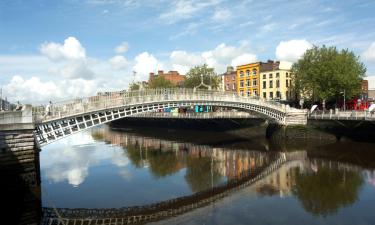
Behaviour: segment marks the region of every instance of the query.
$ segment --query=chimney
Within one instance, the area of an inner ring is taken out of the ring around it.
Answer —
[[[163,70],[158,70],[158,75],[162,75],[163,74]]]
[[[226,73],[229,74],[234,71],[234,70],[233,66],[227,66],[227,70]]]

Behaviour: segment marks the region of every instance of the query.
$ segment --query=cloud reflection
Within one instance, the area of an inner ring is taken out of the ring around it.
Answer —
[[[41,159],[41,168],[47,181],[55,183],[63,182],[67,181],[71,185],[76,187],[83,183],[88,176],[90,168],[104,164],[113,164],[120,168],[120,175],[126,179],[131,177],[126,168],[129,164],[129,160],[123,152],[123,150],[115,146],[111,149],[104,150],[102,145],[98,144],[94,145],[95,141],[89,132],[83,132],[71,136],[48,146],[42,150]]]

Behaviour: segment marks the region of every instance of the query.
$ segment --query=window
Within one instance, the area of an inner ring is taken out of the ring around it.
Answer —
[[[266,89],[266,81],[263,81],[263,89]]]
[[[280,74],[278,73],[276,73],[276,78],[279,78],[280,76]]]
[[[245,81],[247,82],[247,87],[250,87],[251,85],[251,84],[250,80]]]
[[[269,78],[272,79],[273,78],[273,74],[269,74]]]
[[[257,96],[257,90],[253,90],[253,96]]]
[[[267,97],[266,96],[266,92],[263,92],[263,98],[266,99]]]
[[[286,99],[288,100],[289,99],[289,95],[287,94],[289,94],[287,90],[286,92]]]
[[[269,92],[269,98],[272,99],[273,99],[273,92]]]
[[[250,71],[248,70],[246,70],[246,75],[247,77],[250,76]]]
[[[235,84],[233,82],[232,89],[233,90],[237,89],[236,88]]]
[[[253,69],[253,75],[257,75],[257,70],[255,69]]]
[[[229,84],[226,84],[226,90],[229,90]]]
[[[273,81],[271,79],[269,82],[269,88],[273,88]]]
[[[253,86],[257,86],[257,79],[255,77],[253,80]]]
[[[263,74],[263,79],[266,79],[266,74]]]
[[[286,78],[288,78],[288,74],[289,75],[287,71],[286,73]]]
[[[240,71],[240,76],[241,78],[245,76],[244,75],[243,71]]]
[[[276,80],[276,88],[279,88],[280,86],[280,81],[278,80]]]
[[[287,79],[286,82],[286,87],[289,87],[289,83]]]
[[[250,91],[248,89],[247,94],[248,98],[250,95]]]
[[[281,95],[279,91],[276,92],[276,97],[280,99],[281,97]]]
[[[232,76],[232,81],[234,81],[235,80],[235,76]]]
[[[244,86],[244,81],[240,81],[240,88],[243,88]]]
[[[242,96],[244,95],[244,91],[242,89],[240,92],[241,97]]]

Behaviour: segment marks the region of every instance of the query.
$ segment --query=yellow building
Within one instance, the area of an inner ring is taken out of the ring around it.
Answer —
[[[238,93],[242,96],[259,96],[260,91],[259,82],[260,62],[255,62],[257,63],[252,63],[244,65],[237,66],[236,83],[237,81],[237,93]]]
[[[289,100],[291,97],[290,89],[291,83],[291,74],[290,70],[292,65],[292,63],[284,61],[274,63],[276,64],[271,68],[270,67],[266,68],[261,68],[260,79],[260,97],[269,100],[277,99],[278,100]]]

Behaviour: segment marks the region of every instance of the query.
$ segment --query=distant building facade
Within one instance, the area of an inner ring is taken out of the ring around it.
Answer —
[[[236,92],[237,90],[236,72],[232,66],[228,66],[227,69],[227,71],[223,74],[222,75],[222,82],[223,90],[227,92]]]
[[[361,93],[359,97],[362,101],[367,101],[367,100],[369,96],[369,85],[368,80],[362,80],[361,87]]]
[[[149,84],[157,77],[162,77],[166,80],[170,81],[173,85],[181,87],[183,84],[185,80],[185,75],[182,75],[177,72],[179,71],[170,71],[166,73],[165,74],[163,70],[159,70],[157,74],[154,73],[150,73],[149,76],[148,84]]]
[[[260,83],[260,97],[264,99],[271,100],[275,99],[280,100],[291,100],[291,94],[290,90],[291,84],[291,74],[290,70],[291,70],[292,63],[284,61],[278,61],[274,62],[270,60],[264,65],[266,66],[261,66]]]
[[[237,93],[242,96],[258,96],[265,99],[270,99],[289,100],[291,95],[290,91],[291,81],[291,74],[290,70],[292,65],[292,63],[284,61],[277,61],[269,60],[266,62],[258,62],[237,66],[236,77]]]

